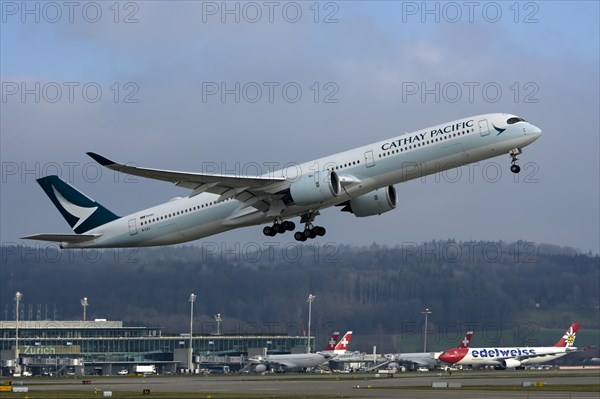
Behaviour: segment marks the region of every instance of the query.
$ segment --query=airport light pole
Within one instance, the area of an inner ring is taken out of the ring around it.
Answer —
[[[188,368],[190,371],[193,367],[193,343],[192,339],[193,335],[193,306],[197,296],[196,294],[192,293],[189,298],[189,301],[191,305],[190,312],[190,332],[189,343],[188,364]]]
[[[425,315],[425,319],[424,338],[424,353],[426,352],[427,344],[427,335],[428,319],[428,315],[432,313],[429,309],[430,308],[425,308],[421,313]]]
[[[83,297],[85,298],[81,299],[81,304],[83,308],[83,321],[86,321],[86,309],[89,304],[88,302],[88,298],[87,297]]]
[[[224,321],[223,320],[220,313],[218,313],[218,314],[214,316],[214,318],[217,323],[217,330],[216,335],[220,335],[220,322]]]
[[[307,301],[309,304],[309,308],[308,327],[308,334],[307,349],[307,353],[310,353],[311,349],[310,345],[311,331],[311,311],[312,303],[314,300],[316,296],[312,294],[309,294]]]
[[[20,374],[19,353],[19,304],[22,297],[22,292],[21,294],[18,290],[15,295],[16,307],[16,317],[15,340],[15,363],[14,374]]]

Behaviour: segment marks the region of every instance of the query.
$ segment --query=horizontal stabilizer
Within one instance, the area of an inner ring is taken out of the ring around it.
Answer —
[[[22,239],[26,239],[46,241],[57,242],[80,243],[92,240],[101,236],[101,234],[36,234],[28,236],[22,237]]]

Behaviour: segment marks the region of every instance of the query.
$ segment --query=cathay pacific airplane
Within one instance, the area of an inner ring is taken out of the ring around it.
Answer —
[[[358,217],[377,215],[393,210],[398,205],[395,184],[504,154],[510,154],[512,173],[521,171],[517,161],[522,149],[540,137],[541,129],[514,115],[497,113],[464,118],[381,141],[256,177],[172,171],[129,166],[115,162],[95,153],[87,153],[101,165],[123,173],[170,182],[190,190],[189,195],[122,217],[118,216],[56,176],[42,177],[38,182],[76,234],[36,234],[22,238],[58,242],[62,248],[105,248],[159,246],[187,242],[241,227],[268,224],[263,229],[264,235],[271,236],[295,230],[295,223],[291,219],[299,217],[303,228],[294,234],[295,240],[302,241],[325,235],[325,228],[313,224],[321,210],[334,206],[339,206]]]
[[[573,323],[558,342],[554,346],[548,347],[512,347],[490,348],[473,348],[462,346],[444,351],[439,357],[439,361],[454,365],[492,365],[504,368],[514,368],[529,364],[537,364],[557,359],[571,352],[577,351],[577,348],[573,346],[579,326],[579,323]]]

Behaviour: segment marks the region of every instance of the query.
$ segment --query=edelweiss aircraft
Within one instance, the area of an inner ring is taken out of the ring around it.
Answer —
[[[438,365],[438,358],[442,352],[435,352],[425,353],[419,352],[417,353],[409,353],[387,354],[383,356],[390,361],[390,364],[396,363],[409,366],[426,367],[432,369]],[[473,331],[468,331],[460,343],[457,349],[468,348],[472,339]]]
[[[331,360],[337,356],[345,353],[349,344],[352,335],[352,331],[348,331],[338,343],[331,349],[331,341],[336,339],[339,333],[334,333],[328,342],[324,351],[313,353],[292,354],[272,355],[268,355],[263,358],[262,356],[257,356],[250,359],[251,362],[257,364],[253,367],[255,372],[262,372],[266,371],[268,367],[281,371],[290,371],[301,370],[309,368],[317,367]]]
[[[358,217],[378,215],[395,209],[398,201],[394,184],[508,153],[511,158],[511,171],[517,173],[521,170],[517,162],[521,149],[540,137],[541,129],[514,115],[497,113],[464,118],[378,142],[256,177],[172,171],[137,167],[120,164],[94,153],[87,154],[106,168],[128,174],[165,181],[190,190],[188,197],[174,199],[166,203],[121,217],[110,211],[71,186],[57,176],[49,176],[38,179],[40,185],[73,229],[76,234],[35,234],[22,238],[58,242],[62,248],[102,248],[158,246],[187,242],[241,227],[268,224],[263,230],[264,235],[272,236],[296,229],[295,223],[290,220],[299,216],[304,228],[293,235],[296,240],[301,241],[325,235],[326,229],[312,224],[321,210],[334,206],[339,206]]]
[[[500,366],[503,368],[514,368],[529,364],[537,364],[557,359],[569,353],[578,350],[573,346],[579,326],[579,323],[573,323],[558,342],[554,346],[548,347],[525,347],[481,348],[476,348],[460,347],[444,351],[439,357],[439,360],[452,365],[489,365]]]

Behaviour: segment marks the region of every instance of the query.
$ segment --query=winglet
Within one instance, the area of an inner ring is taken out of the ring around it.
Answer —
[[[103,166],[107,166],[116,164],[117,163],[93,152],[87,152],[86,154],[89,156],[101,165]]]

